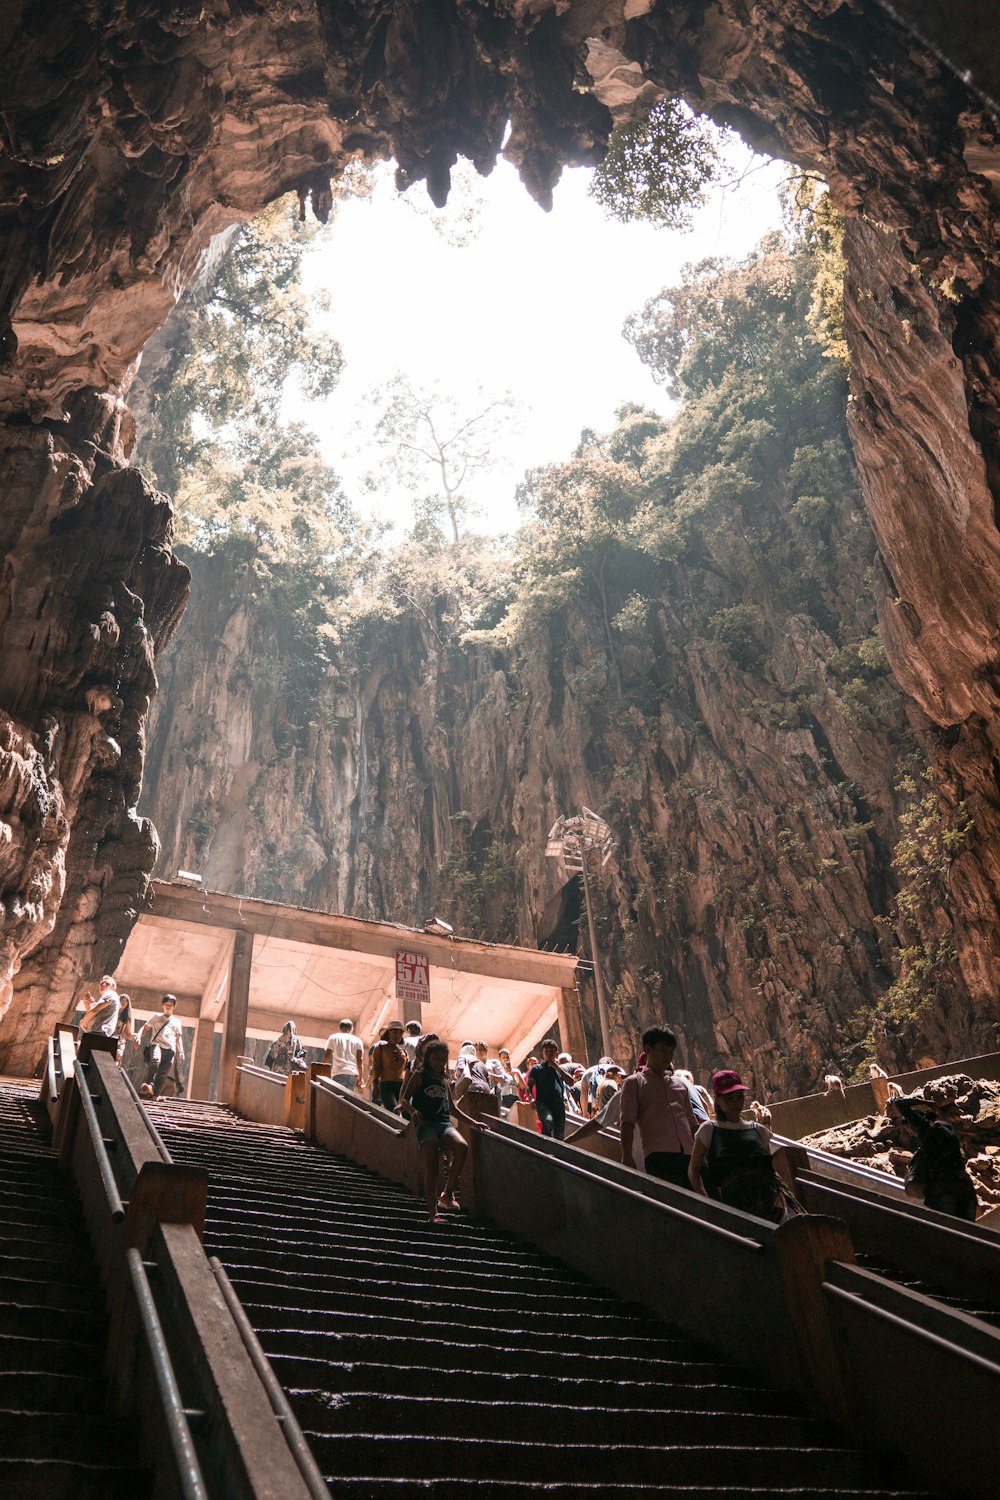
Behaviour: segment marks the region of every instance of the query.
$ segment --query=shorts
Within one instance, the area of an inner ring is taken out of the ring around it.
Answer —
[[[448,1141],[449,1136],[455,1138],[458,1142],[462,1142],[462,1137],[451,1121],[423,1121],[416,1126],[416,1137],[418,1146],[434,1141],[444,1144]]]
[[[681,1187],[690,1188],[688,1173],[691,1155],[681,1152],[664,1151],[645,1154],[645,1172],[649,1175]]]

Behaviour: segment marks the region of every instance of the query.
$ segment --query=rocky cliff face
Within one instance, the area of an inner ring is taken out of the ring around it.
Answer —
[[[7,975],[34,951],[37,973],[0,1038],[0,1066],[23,1067],[35,1058],[23,1039],[65,1012],[85,949],[112,963],[152,854],[150,836],[130,834],[151,648],[168,633],[184,596],[158,500],[98,464],[122,465],[130,448],[117,396],[134,359],[218,231],[294,187],[324,212],[329,178],[353,153],[395,153],[403,181],[424,177],[439,200],[457,151],[488,169],[512,120],[507,151],[543,203],[563,162],[593,159],[616,113],[667,88],[827,178],[840,207],[882,225],[850,240],[857,434],[866,498],[885,557],[892,664],[932,720],[948,731],[940,753],[956,797],[969,794],[983,830],[1000,822],[993,753],[997,722],[996,639],[998,357],[995,237],[996,122],[978,94],[879,7],[846,0],[766,0],[749,11],[736,0],[486,7],[395,0],[391,5],[218,1],[142,8],[97,2],[10,8],[0,27],[5,59],[0,333],[7,362],[0,383],[5,491],[20,498],[4,520],[6,657],[12,659],[0,769],[8,826],[0,925]],[[966,863],[955,889],[981,934],[971,992],[980,1000],[998,953],[1000,869],[985,843]],[[76,716],[92,684],[122,700],[98,731]],[[72,580],[65,517],[71,512],[97,598]],[[121,730],[119,769],[93,761],[113,753],[80,745]],[[110,881],[119,883],[118,916],[96,914]],[[30,571],[39,595],[29,607],[21,583]],[[10,1003],[10,980],[0,973],[0,1007]]]
[[[763,1092],[782,1095],[809,1087],[831,1067],[849,1067],[876,1053],[891,1064],[912,1040],[901,1025],[873,1031],[890,980],[897,876],[890,859],[899,838],[899,767],[917,748],[901,699],[883,667],[864,674],[807,612],[785,619],[779,638],[750,660],[704,638],[683,573],[670,571],[644,625],[620,639],[612,661],[598,610],[573,604],[518,651],[459,646],[445,598],[397,616],[330,669],[330,679],[295,697],[297,663],[244,597],[226,557],[196,560],[192,605],[160,669],[161,689],[152,715],[145,804],[163,839],[162,873],[196,869],[207,886],[415,923],[440,913],[470,936],[577,947],[580,897],[577,881],[544,855],[547,831],[558,814],[588,805],[604,811],[622,844],[594,885],[617,1050],[630,1058],[637,1029],[667,1017],[679,1029],[692,1065],[747,1067]],[[861,515],[839,514],[836,572],[844,591],[821,601],[827,625],[855,636],[872,623],[863,584],[872,542]],[[925,1022],[925,1044],[973,1045],[978,1023],[961,1004],[960,981],[951,996],[964,1019],[945,1043],[941,1008]],[[782,580],[757,574],[755,598],[767,602]]]

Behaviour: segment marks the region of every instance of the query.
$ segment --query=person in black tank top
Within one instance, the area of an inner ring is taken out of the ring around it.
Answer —
[[[745,1123],[740,1119],[748,1088],[733,1070],[722,1070],[711,1077],[716,1121],[702,1124],[697,1131],[689,1169],[689,1182],[694,1189],[731,1207],[777,1223],[782,1221],[786,1212],[784,1200],[771,1158],[769,1129],[755,1122]]]
[[[421,1050],[418,1046],[416,1064],[405,1085],[398,1108],[415,1124],[424,1193],[427,1201],[429,1222],[438,1224],[446,1222],[440,1209],[456,1210],[460,1208],[455,1192],[468,1152],[465,1141],[451,1121],[453,1103],[448,1075],[448,1049],[446,1044],[435,1040]],[[438,1190],[442,1157],[450,1152],[451,1161],[444,1188],[439,1199]]]

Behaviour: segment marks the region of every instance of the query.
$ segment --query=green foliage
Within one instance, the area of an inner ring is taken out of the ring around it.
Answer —
[[[156,418],[138,444],[136,461],[151,470],[156,482],[173,494],[184,474],[205,457],[205,447],[276,426],[285,386],[291,380],[308,396],[318,398],[333,390],[342,368],[342,354],[335,340],[322,331],[323,305],[307,296],[301,282],[303,256],[321,231],[318,225],[299,222],[291,198],[279,201],[237,231],[228,251],[216,265],[214,279],[189,292],[176,311],[177,336],[167,339],[169,354],[146,394]]]
[[[813,288],[807,315],[808,323],[827,355],[846,371],[849,361],[844,322],[843,288],[846,265],[843,249],[844,219],[833,206],[825,185],[809,173],[791,171],[783,190],[784,218],[795,243],[809,250],[814,265]]]
[[[766,657],[770,642],[770,633],[765,617],[757,605],[740,603],[713,613],[706,624],[709,638],[721,644],[740,668],[747,671],[760,670]]]
[[[682,285],[664,289],[626,320],[623,332],[657,381],[665,385],[671,396],[696,395],[719,381],[727,371],[752,369],[772,362],[776,338],[793,324],[799,337],[811,287],[811,266],[807,256],[795,256],[779,234],[768,234],[749,258],[738,266],[715,257],[685,268]]]
[[[452,847],[440,870],[439,905],[445,916],[466,936],[498,942],[517,941],[517,868],[513,845],[502,838],[496,838],[486,821],[473,823],[467,811],[452,815]]]
[[[674,230],[690,226],[693,210],[704,201],[706,187],[719,176],[718,131],[696,118],[682,101],[664,97],[643,119],[616,130],[609,139],[606,156],[593,174],[590,192],[608,216],[622,221],[645,220]]]
[[[907,800],[900,819],[900,831],[891,862],[900,882],[896,904],[900,919],[911,931],[917,931],[926,923],[935,921],[947,899],[946,879],[952,863],[967,842],[975,824],[964,800],[949,810],[943,809],[930,768],[918,770],[909,766],[897,782],[897,789]]]

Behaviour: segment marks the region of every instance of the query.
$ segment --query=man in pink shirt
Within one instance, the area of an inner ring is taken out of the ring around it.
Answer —
[[[681,1187],[689,1187],[688,1170],[697,1125],[687,1085],[673,1075],[672,1062],[677,1040],[673,1031],[665,1027],[656,1027],[643,1032],[642,1042],[646,1055],[646,1065],[629,1077],[622,1086],[620,1127],[622,1163],[632,1166],[633,1135],[637,1126],[641,1135],[646,1172]]]

